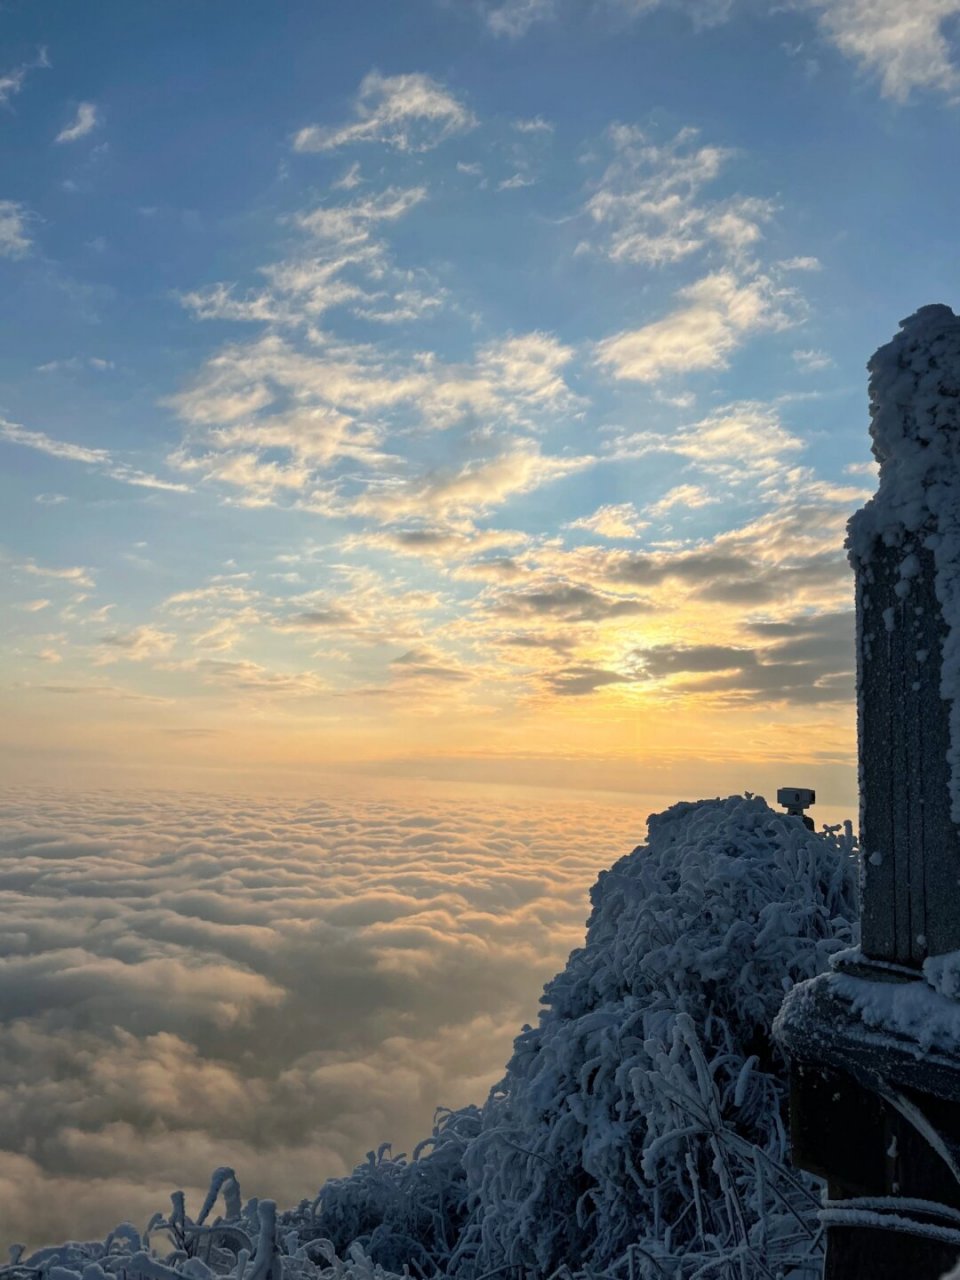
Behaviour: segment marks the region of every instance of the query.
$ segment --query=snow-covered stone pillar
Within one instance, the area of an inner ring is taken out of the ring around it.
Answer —
[[[791,1064],[791,1141],[796,1165],[824,1178],[825,1280],[938,1280],[960,1260],[960,320],[948,306],[922,307],[870,361],[871,436],[880,471],[878,492],[850,522],[848,549],[856,577],[862,880],[861,949],[836,955],[831,970],[790,990],[773,1029]]]
[[[960,949],[960,517],[960,319],[946,306],[933,304],[903,322],[900,333],[877,352],[869,364],[873,450],[880,465],[879,491],[850,522],[849,550],[857,585],[858,708],[864,889],[862,904],[862,948],[866,958],[917,967],[929,956]]]

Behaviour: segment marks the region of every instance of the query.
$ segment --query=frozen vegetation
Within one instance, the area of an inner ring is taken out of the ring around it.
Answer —
[[[825,969],[832,953],[855,944],[855,859],[852,839],[834,832],[816,833],[751,796],[678,805],[650,819],[648,841],[601,874],[594,888],[586,941],[546,988],[538,1027],[522,1029],[504,1076],[481,1107],[438,1111],[434,1132],[406,1158],[383,1146],[346,1177],[330,1180],[311,1198],[281,1212],[272,1201],[243,1201],[236,1172],[217,1169],[204,1205],[186,1205],[182,1193],[142,1231],[123,1223],[102,1242],[65,1244],[25,1255],[15,1247],[0,1280],[177,1280],[228,1276],[235,1280],[369,1280],[396,1275],[488,1280],[494,1276],[720,1277],[813,1279],[821,1265],[817,1187],[787,1164],[784,1065],[769,1033],[785,990]]]

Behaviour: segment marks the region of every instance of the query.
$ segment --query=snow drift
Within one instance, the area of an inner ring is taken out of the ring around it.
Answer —
[[[0,1280],[176,1280],[230,1276],[234,1280],[375,1280],[392,1274],[484,1280],[495,1275],[544,1276],[574,1272],[637,1277],[814,1277],[821,1263],[814,1185],[788,1166],[785,1124],[785,1071],[769,1030],[785,991],[824,969],[832,952],[855,944],[856,882],[853,840],[832,830],[817,835],[750,795],[678,805],[650,818],[648,841],[601,874],[594,888],[585,944],[546,987],[538,1027],[522,1029],[504,1076],[481,1107],[438,1111],[434,1131],[407,1159],[383,1147],[347,1177],[326,1182],[316,1197],[280,1213],[272,1201],[242,1201],[234,1170],[216,1170],[206,1202],[191,1219],[181,1193],[174,1193],[171,1213],[155,1216],[144,1233],[125,1223],[100,1243],[70,1243],[24,1256],[16,1249]]]

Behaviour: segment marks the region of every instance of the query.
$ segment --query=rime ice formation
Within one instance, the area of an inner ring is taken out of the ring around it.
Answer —
[[[894,1043],[917,1059],[928,1061],[936,1055],[954,1059],[960,1051],[960,1004],[955,995],[960,967],[960,952],[927,959],[916,980],[889,982],[857,976],[857,967],[865,962],[862,953],[857,949],[833,957],[841,963],[837,971],[826,975],[813,987],[792,990],[785,999],[780,1018],[791,1024],[794,1034],[799,1027],[812,1047],[815,1039],[835,1039],[842,1018],[844,1037],[859,1040],[864,1047],[881,1050]],[[824,1026],[823,997],[832,1001],[833,1018]]]
[[[899,581],[895,590],[901,600],[909,601],[912,585],[921,570],[920,553],[931,552],[935,567],[935,589],[947,629],[943,640],[940,690],[949,707],[950,741],[949,755],[952,821],[960,822],[960,516],[960,320],[947,305],[925,306],[901,323],[901,331],[875,354],[869,363],[872,449],[880,465],[879,491],[851,521],[848,547],[853,565],[868,575],[879,545],[899,551]],[[894,627],[894,609],[887,609],[883,621],[888,632]],[[862,637],[862,654],[869,661],[870,635]],[[922,663],[928,655],[918,652],[917,661]]]
[[[0,1280],[135,1280],[213,1280],[380,1280],[400,1274],[473,1280],[499,1275],[671,1276],[681,1280],[697,1275],[743,1280],[778,1274],[808,1280],[821,1272],[816,1198],[811,1183],[786,1165],[784,1066],[771,1039],[771,1024],[785,990],[825,969],[832,954],[855,943],[855,863],[851,839],[808,832],[799,819],[775,813],[759,798],[748,796],[678,805],[650,819],[648,841],[599,876],[585,942],[546,988],[539,1026],[522,1030],[505,1074],[482,1108],[439,1112],[434,1134],[407,1160],[382,1148],[349,1176],[326,1183],[317,1197],[279,1214],[271,1201],[242,1203],[234,1171],[218,1169],[196,1221],[187,1216],[181,1192],[174,1195],[172,1214],[155,1218],[144,1235],[126,1223],[102,1243],[66,1245],[12,1260]],[[223,1217],[210,1217],[222,1196]]]

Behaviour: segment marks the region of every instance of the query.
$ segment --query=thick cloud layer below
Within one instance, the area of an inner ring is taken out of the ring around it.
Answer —
[[[539,990],[583,937],[588,887],[598,872],[644,836],[637,811],[584,804],[526,805],[414,799],[251,800],[194,794],[21,793],[0,796],[0,1246],[19,1239],[30,1244],[102,1234],[122,1218],[145,1219],[178,1186],[198,1195],[219,1163],[236,1167],[246,1192],[294,1203],[385,1140],[402,1150],[428,1131],[434,1107],[480,1101],[499,1074],[522,1022],[535,1020]]]

